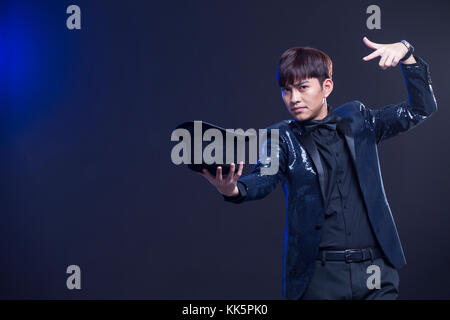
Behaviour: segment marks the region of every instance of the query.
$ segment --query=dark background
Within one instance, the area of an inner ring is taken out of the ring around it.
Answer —
[[[334,107],[353,100],[361,100],[367,107],[376,108],[406,100],[407,93],[399,66],[382,71],[378,66],[379,58],[366,62],[361,59],[373,51],[362,44],[363,35],[377,43],[391,43],[406,39],[415,46],[417,54],[429,63],[439,111],[413,131],[381,143],[379,151],[385,188],[404,248],[408,264],[400,272],[400,299],[450,298],[449,170],[448,90],[446,77],[449,73],[450,2],[446,1],[177,1],[30,1],[2,1],[0,7],[1,188],[0,209],[0,298],[76,299],[281,299],[281,281],[285,202],[281,186],[265,199],[238,205],[224,202],[221,195],[204,179],[185,167],[173,165],[170,158],[172,129],[181,121],[202,120],[227,128],[264,128],[290,116],[284,107],[276,81],[276,65],[282,52],[292,46],[311,46],[325,51],[334,61],[334,90],[327,101]],[[72,264],[80,265],[82,290],[67,290],[65,269]],[[82,30],[68,30],[66,9],[72,3],[81,7]],[[381,7],[381,30],[368,30],[366,8],[373,3]]]

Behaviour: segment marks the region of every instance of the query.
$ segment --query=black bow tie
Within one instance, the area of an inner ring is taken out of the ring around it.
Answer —
[[[329,113],[324,119],[320,120],[306,120],[301,122],[301,124],[305,130],[305,131],[310,132],[318,128],[319,127],[323,127],[327,128],[331,130],[336,130],[337,122],[337,120],[334,114]]]

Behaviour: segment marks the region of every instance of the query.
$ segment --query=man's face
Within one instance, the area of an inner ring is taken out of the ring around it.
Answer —
[[[333,83],[331,79],[326,79],[321,87],[317,78],[309,78],[301,81],[297,81],[292,85],[282,88],[282,98],[288,110],[294,117],[297,121],[302,121],[310,119],[317,120],[323,119],[327,114],[327,107],[324,99],[330,94],[333,88]]]

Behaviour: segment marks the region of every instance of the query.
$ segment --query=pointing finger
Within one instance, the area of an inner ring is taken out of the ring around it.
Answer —
[[[363,58],[364,61],[368,61],[376,57],[381,55],[382,54],[382,50],[379,50],[379,49],[364,57]]]
[[[364,36],[363,41],[369,48],[376,49],[380,48],[383,45],[376,43],[375,43],[371,41],[366,37],[365,38]]]

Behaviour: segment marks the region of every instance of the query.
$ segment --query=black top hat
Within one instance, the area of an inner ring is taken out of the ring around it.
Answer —
[[[244,161],[246,156],[247,144],[251,138],[257,137],[257,134],[239,132],[232,129],[227,129],[202,121],[188,121],[178,125],[175,129],[185,129],[189,134],[187,138],[190,139],[189,144],[185,139],[186,131],[178,133],[183,135],[183,139],[179,139],[179,144],[183,144],[183,153],[189,150],[188,145],[190,145],[190,157],[187,155],[188,163],[186,163],[189,169],[201,173],[203,169],[207,169],[211,174],[215,176],[217,167],[221,166],[223,175],[228,174],[231,162],[235,163],[235,173],[239,167],[239,160]],[[209,163],[205,162],[204,153],[206,149],[216,161]],[[221,148],[222,156],[218,155],[216,158],[216,150]],[[205,132],[210,129],[215,129],[219,131],[209,131],[205,137]],[[195,152],[197,152],[196,156],[200,163],[195,163]],[[221,135],[221,141],[216,139],[217,135]],[[233,144],[228,145],[232,140]],[[241,153],[237,152],[239,148]],[[240,154],[240,159],[237,158]],[[176,134],[174,136],[180,136]],[[215,149],[212,144],[216,147]]]

